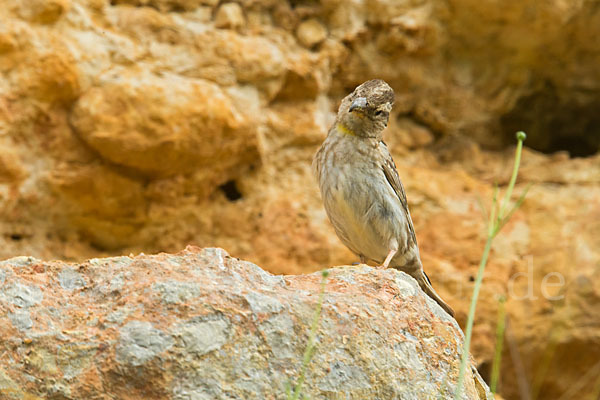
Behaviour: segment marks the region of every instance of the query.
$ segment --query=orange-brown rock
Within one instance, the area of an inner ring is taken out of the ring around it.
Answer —
[[[297,27],[296,35],[300,43],[304,46],[310,48],[322,42],[326,39],[327,35],[327,30],[318,20],[314,19],[309,19],[299,24],[298,29]]]
[[[72,111],[70,122],[78,136],[104,159],[112,163],[129,168],[149,176],[170,176],[178,174],[188,174],[198,170],[212,170],[217,182],[222,183],[227,180],[231,169],[243,168],[243,165],[258,161],[255,121],[250,121],[234,107],[232,100],[215,84],[202,80],[183,79],[173,75],[158,76],[144,71],[117,70],[102,79],[98,87],[91,88],[79,98]]]
[[[233,258],[221,249],[201,249],[190,247],[179,254],[93,259],[80,264],[41,261],[30,257],[18,257],[2,262],[0,272],[0,350],[4,356],[0,361],[0,396],[4,398],[117,398],[121,399],[248,398],[284,398],[287,383],[295,383],[303,366],[303,357],[320,293],[320,274],[277,276],[269,274],[252,263]],[[333,399],[342,396],[351,399],[376,398],[450,398],[455,388],[462,346],[462,333],[456,322],[422,292],[411,277],[395,270],[379,270],[361,266],[332,269],[326,282],[324,299],[316,336],[317,346],[308,367],[302,393],[313,398]],[[493,399],[487,387],[474,369],[468,368],[462,399]]]
[[[245,25],[245,20],[241,6],[236,3],[232,2],[222,4],[218,9],[215,18],[215,26],[218,28],[226,28],[239,29]]]

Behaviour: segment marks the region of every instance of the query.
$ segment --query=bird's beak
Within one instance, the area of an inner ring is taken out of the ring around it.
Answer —
[[[364,97],[357,97],[352,103],[349,109],[349,112],[351,112],[356,109],[364,109],[367,105],[367,99]]]

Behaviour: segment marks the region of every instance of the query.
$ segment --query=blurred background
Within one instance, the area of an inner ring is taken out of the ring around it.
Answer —
[[[490,380],[500,296],[505,296],[507,320],[499,388],[503,399],[599,399],[600,394],[600,91],[600,3],[593,0],[414,0],[285,1],[269,0],[1,0],[0,15],[0,258],[28,255],[46,259],[83,260],[87,258],[134,253],[177,252],[189,244],[224,247],[232,256],[249,260],[274,273],[297,274],[358,261],[336,238],[324,212],[310,166],[313,155],[325,137],[341,98],[367,79],[382,78],[396,90],[396,102],[385,137],[405,186],[426,271],[443,298],[457,310],[457,320],[464,327],[472,287],[485,239],[485,219],[480,204],[490,207],[494,184],[506,186],[512,168],[516,130],[528,132],[516,194],[533,182],[525,202],[494,243],[475,320],[472,354],[483,377]]]

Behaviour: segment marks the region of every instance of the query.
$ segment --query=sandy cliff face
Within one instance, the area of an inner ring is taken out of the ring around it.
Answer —
[[[491,362],[498,294],[508,295],[509,327],[501,389],[508,399],[527,392],[548,398],[594,396],[598,387],[596,360],[600,359],[599,322],[596,311],[600,297],[600,157],[596,156],[600,143],[600,68],[600,12],[594,2],[478,1],[282,1],[116,0],[0,1],[0,256],[21,255],[76,260],[94,256],[179,250],[189,244],[225,247],[232,255],[249,259],[276,273],[299,273],[356,261],[336,238],[326,218],[310,170],[310,159],[325,136],[340,98],[364,80],[377,77],[387,80],[396,90],[397,100],[386,138],[406,187],[424,263],[439,292],[456,308],[462,323],[484,238],[479,198],[490,199],[494,182],[507,183],[515,129],[527,130],[532,149],[524,153],[520,188],[534,181],[527,201],[495,243],[479,310],[473,351],[484,374]]]

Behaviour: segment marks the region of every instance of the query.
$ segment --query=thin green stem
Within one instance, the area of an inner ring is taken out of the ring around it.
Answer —
[[[519,168],[520,164],[523,142],[526,136],[525,133],[520,131],[521,132],[517,132],[517,138],[518,140],[515,157],[515,161],[511,177],[504,200],[501,205],[500,211],[498,217],[499,220],[503,219],[505,215],[506,208],[508,207],[516,181]]]
[[[469,351],[472,333],[474,318],[477,302],[486,265],[493,239],[493,237],[489,236],[486,242],[478,271],[470,304],[465,335],[465,339],[462,354],[458,380],[454,396],[455,400],[459,400],[462,389],[467,363],[469,356]]]
[[[301,394],[302,386],[305,380],[307,369],[316,349],[316,338],[325,292],[326,283],[329,272],[326,270],[322,272],[321,287],[317,306],[313,315],[308,343],[304,353],[300,376],[290,397],[289,391],[286,399],[293,400],[298,400]]]
[[[498,208],[498,190],[497,186],[495,187],[492,207],[490,213],[487,230],[487,237],[482,257],[479,266],[473,290],[467,319],[465,335],[457,384],[454,395],[454,399],[458,400],[462,392],[469,353],[476,307],[488,258],[493,240],[512,214],[521,204],[524,198],[524,194],[510,211],[507,218],[506,212],[516,181],[521,157],[523,142],[526,137],[525,132],[517,132],[516,136],[518,141],[515,157],[515,161],[511,177],[504,200]]]
[[[499,300],[498,319],[497,323],[496,336],[496,342],[494,358],[492,368],[491,378],[490,389],[492,393],[497,393],[497,386],[499,379],[501,361],[504,338],[506,316],[505,303],[506,299],[503,295]]]
[[[494,234],[495,236],[510,219],[512,216],[521,205],[525,199],[526,196],[532,184],[530,183],[526,187],[521,195],[514,205],[505,217],[500,221]]]
[[[493,199],[490,214],[488,224],[488,236],[492,236],[491,237],[495,236],[495,228],[497,224],[496,223],[497,219],[496,218],[497,209],[497,205],[499,189],[497,184],[495,184],[494,189]]]

